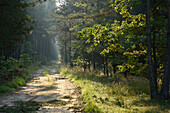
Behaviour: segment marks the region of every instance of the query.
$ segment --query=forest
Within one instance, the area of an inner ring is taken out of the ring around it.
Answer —
[[[91,113],[166,113],[170,112],[170,97],[169,93],[170,67],[170,0],[1,0],[0,3],[0,90],[0,112],[11,113],[50,112],[60,112],[66,113],[74,112]],[[11,100],[5,100],[5,98],[15,98],[16,103]],[[34,88],[37,91],[33,92]],[[28,91],[22,91],[24,89]],[[44,95],[43,91],[46,91]],[[71,91],[68,90],[70,87]]]

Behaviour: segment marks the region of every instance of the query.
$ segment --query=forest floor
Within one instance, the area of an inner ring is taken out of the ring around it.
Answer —
[[[28,83],[24,86],[12,92],[0,96],[0,113],[3,112],[15,113],[19,111],[20,112],[31,112],[29,111],[40,113],[63,113],[78,112],[80,111],[79,107],[80,107],[81,102],[79,98],[80,87],[78,87],[67,79],[59,74],[57,74],[57,68],[50,69],[48,72],[48,76],[45,76],[43,72],[50,67],[45,67],[34,72],[32,77]]]
[[[149,80],[141,76],[131,76],[130,74],[126,77],[120,73],[116,73],[115,75],[111,77],[107,77],[102,74],[104,73],[97,73],[92,71],[88,71],[88,69],[85,73],[82,68],[77,66],[78,67],[70,68],[65,66],[61,66],[58,72],[76,84],[81,87],[81,94],[83,102],[83,107],[84,107],[83,111],[89,113],[120,113],[170,113],[170,100],[154,99],[150,99],[150,95]]]

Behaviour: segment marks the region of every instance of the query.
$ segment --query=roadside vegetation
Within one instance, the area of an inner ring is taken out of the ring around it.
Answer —
[[[17,113],[22,112],[26,113],[35,112],[40,110],[44,108],[42,107],[51,107],[55,109],[57,109],[57,107],[62,108],[63,106],[63,110],[67,105],[67,109],[70,110],[77,110],[81,109],[81,106],[78,105],[79,101],[76,105],[74,102],[74,106],[71,105],[73,105],[73,101],[78,101],[73,99],[76,97],[73,98],[69,92],[71,90],[69,89],[65,89],[69,91],[64,93],[65,94],[69,93],[68,94],[69,95],[64,95],[60,98],[62,99],[56,99],[58,98],[51,100],[51,99],[43,101],[39,101],[31,99],[30,99],[27,101],[21,100],[13,101],[15,104],[15,106],[11,106],[5,105],[1,107],[0,108],[0,112],[11,113]],[[37,77],[39,77],[39,74],[43,73],[43,75],[45,79],[45,81],[43,81],[39,80],[43,83],[40,86],[43,84],[44,86],[45,87],[41,89],[46,92],[45,97],[51,97],[51,93],[49,92],[49,96],[45,90],[46,88],[49,91],[49,87],[50,88],[52,87],[56,87],[58,86],[52,83],[56,82],[58,81],[54,81],[58,79],[54,78],[51,78],[50,74],[50,70],[52,70],[57,67],[53,64],[52,66],[46,66],[46,70],[45,68],[41,73],[40,71]],[[70,89],[76,92],[73,93],[75,93],[80,90],[78,89],[74,90],[74,88]],[[61,88],[62,90],[63,86],[55,89],[55,90],[60,88]],[[36,85],[37,85],[33,80],[32,82]],[[39,90],[40,89],[36,89],[38,90],[34,92],[38,92]],[[44,95],[38,95],[41,97]],[[27,94],[29,95],[29,91]],[[70,106],[69,108],[69,104],[71,104]],[[55,91],[54,90],[50,90],[53,91]],[[31,67],[34,68],[36,67]],[[43,67],[42,65],[41,67]],[[21,96],[20,94],[19,96]],[[30,69],[31,71],[31,68]],[[62,93],[61,94],[62,96]]]
[[[17,113],[21,112],[28,113],[38,111],[40,107],[45,106],[56,106],[65,105],[66,103],[64,101],[56,100],[44,102],[29,101],[25,101],[27,102],[20,100],[22,101],[16,101],[15,104],[16,106],[14,107],[13,105],[12,107],[6,106],[0,107],[0,112],[11,113]],[[12,91],[20,87],[21,86],[25,85],[26,83],[29,79],[34,71],[47,66],[52,65],[52,64],[50,61],[48,64],[44,65],[43,66],[40,62],[33,65],[28,66],[24,74],[23,72],[21,76],[12,77],[14,78],[10,80],[6,80],[0,84],[0,89],[1,95],[5,94],[7,92]],[[53,65],[43,71],[44,76],[48,77],[48,79],[50,79],[49,70],[50,70],[56,67],[56,65]],[[49,81],[50,83],[52,82],[50,81]]]
[[[6,61],[2,60],[0,62],[1,65],[0,66],[1,75],[0,80],[0,95],[2,95],[6,93],[7,92],[12,91],[20,87],[20,86],[24,86],[31,76],[34,71],[38,69],[42,68],[51,64],[51,63],[46,64],[46,66],[44,63],[44,66],[41,62],[33,63],[35,64],[31,64],[28,66],[23,66],[23,64],[22,64],[16,60],[12,58],[11,58]]]
[[[93,72],[83,71],[82,68],[77,67],[71,68],[62,66],[59,70],[60,74],[61,74],[68,78],[72,81],[76,83],[80,88],[81,86],[81,96],[84,102],[84,111],[87,112],[96,112],[109,113],[114,112],[123,113],[121,112],[131,113],[135,112],[142,113],[140,112],[147,113],[161,113],[170,112],[170,101],[168,100],[155,99],[151,100],[149,95],[149,82],[146,78],[134,76],[130,76],[130,75],[126,78],[118,72],[116,77],[108,77]]]

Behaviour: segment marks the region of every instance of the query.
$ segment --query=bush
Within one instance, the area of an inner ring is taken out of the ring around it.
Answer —
[[[19,61],[21,65],[21,66],[26,68],[27,67],[31,64],[31,59],[28,54],[24,54],[22,55],[21,56],[21,57]]]
[[[28,66],[28,58],[24,58],[26,57],[22,58],[19,60],[19,61],[13,58],[10,58],[6,60],[3,58],[0,59],[0,82],[2,83],[4,81],[9,81],[15,78],[16,77],[20,77],[26,74],[27,74],[27,72],[25,68],[26,67]]]
[[[8,91],[12,90],[14,90],[10,88],[12,87],[5,85],[1,85],[0,88],[0,95]]]

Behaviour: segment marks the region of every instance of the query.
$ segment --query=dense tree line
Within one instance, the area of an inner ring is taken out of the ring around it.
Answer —
[[[1,0],[0,3],[0,34],[1,32],[0,39],[0,83],[3,83],[4,81],[13,79],[15,76],[19,76],[23,75],[26,71],[25,69],[32,64],[37,63],[35,62],[40,62],[43,64],[45,64],[51,60],[57,60],[57,54],[55,46],[54,39],[50,38],[53,37],[48,32],[48,28],[51,24],[44,20],[48,18],[49,18],[48,14],[51,10],[49,4],[50,6],[50,2],[43,2],[46,0],[32,0],[34,1],[26,0]]]
[[[1,56],[5,56],[6,59],[13,54],[15,54],[19,59],[19,55],[17,55],[21,52],[19,48],[17,51],[15,51],[20,45],[21,47],[21,43],[23,43],[25,36],[31,30],[31,26],[28,25],[31,23],[31,17],[29,17],[26,13],[26,8],[28,4],[24,2],[19,2],[21,1],[15,0],[10,2],[5,0],[2,0],[0,3],[1,8],[0,9],[0,16],[1,18],[0,23],[1,21],[0,28],[0,34],[1,32],[0,41],[1,50],[0,54]]]
[[[58,25],[54,28],[58,30],[57,37],[60,47],[61,60],[66,64],[70,64],[72,66],[82,66],[84,70],[89,69],[89,71],[94,70],[102,73],[106,76],[115,76],[119,73],[123,73],[126,78],[129,75],[133,75],[146,77],[150,80],[151,94],[151,98],[156,98],[159,96],[158,89],[158,80],[161,81],[162,87],[160,94],[162,98],[168,98],[169,94],[169,61],[170,57],[169,52],[169,19],[169,1],[163,0],[150,1],[150,0],[144,1],[146,0],[99,0],[67,0],[61,5],[56,7],[55,12],[53,16]]]
[[[53,17],[50,17],[49,13],[53,11],[52,7],[50,6],[52,5],[50,1],[46,1],[48,2],[43,2],[42,4],[38,4],[34,7],[28,8],[27,10],[29,15],[33,16],[35,18],[36,22],[35,22],[36,24],[31,35],[27,36],[30,37],[29,40],[30,42],[31,40],[34,49],[37,54],[34,55],[34,58],[37,60],[35,61],[44,60],[50,59],[57,60],[57,56],[55,51],[57,51],[55,47],[54,47],[56,42],[55,41],[54,37],[53,39],[53,35],[50,31],[49,33],[49,28],[50,28],[52,23],[51,23],[50,19]]]

